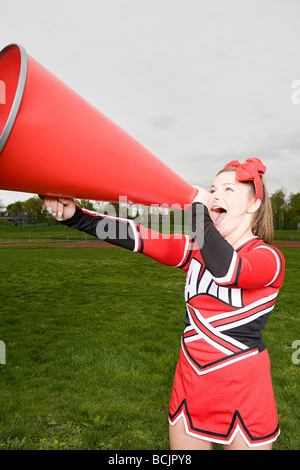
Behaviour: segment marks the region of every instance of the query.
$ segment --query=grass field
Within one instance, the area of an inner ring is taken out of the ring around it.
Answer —
[[[53,221],[48,225],[30,225],[14,226],[8,221],[0,221],[0,244],[35,243],[50,243],[82,241],[95,241],[95,238],[85,233],[75,230],[71,230],[67,227]],[[277,230],[274,235],[274,240],[300,241],[300,231],[296,230]],[[182,226],[176,226],[172,228],[176,232],[182,232],[183,228]],[[151,226],[155,231],[160,229],[155,224]],[[187,220],[184,230],[189,231]],[[166,229],[168,231],[168,225]]]
[[[167,417],[170,396],[180,345],[185,309],[183,294],[185,277],[182,272],[161,265],[145,257],[117,248],[96,249],[92,248],[61,248],[48,245],[41,247],[0,247],[2,280],[0,290],[0,339],[6,344],[6,364],[0,365],[1,386],[0,391],[0,449],[52,449],[169,450]],[[292,362],[293,342],[300,339],[300,293],[296,286],[300,256],[300,248],[283,248],[287,265],[285,283],[264,333],[272,364],[272,373],[282,435],[273,446],[278,450],[300,450],[299,387],[300,364]]]

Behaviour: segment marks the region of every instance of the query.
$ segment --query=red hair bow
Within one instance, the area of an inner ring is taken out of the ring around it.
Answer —
[[[236,167],[236,180],[240,182],[253,181],[255,188],[255,196],[256,196],[255,200],[260,199],[262,202],[263,196],[263,185],[260,176],[266,172],[266,168],[261,161],[257,158],[248,158],[244,163],[240,163],[238,160],[234,160],[229,163],[223,168]]]

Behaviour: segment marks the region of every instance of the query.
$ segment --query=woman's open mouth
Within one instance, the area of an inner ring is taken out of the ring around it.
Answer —
[[[223,221],[227,214],[227,210],[220,206],[214,205],[210,210],[210,215],[214,225],[218,225]]]

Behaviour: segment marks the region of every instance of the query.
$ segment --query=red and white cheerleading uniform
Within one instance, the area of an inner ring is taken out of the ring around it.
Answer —
[[[284,277],[284,259],[282,253],[255,236],[250,238],[234,249],[220,234],[214,226],[205,206],[199,203],[193,203],[193,220],[197,228],[195,237],[182,234],[162,235],[126,219],[108,217],[76,207],[74,216],[63,223],[135,252],[142,253],[164,264],[181,269],[186,273],[185,297],[186,303],[185,328],[182,336],[181,347],[170,404],[169,421],[173,426],[182,417],[188,435],[212,442],[230,444],[239,431],[249,447],[274,442],[280,433],[271,379],[269,358],[261,333],[273,308]]]

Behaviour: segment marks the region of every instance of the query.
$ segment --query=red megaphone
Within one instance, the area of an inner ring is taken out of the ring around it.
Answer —
[[[101,201],[118,201],[121,196],[126,196],[128,202],[150,205],[157,204],[178,205],[183,208],[193,200],[197,191],[134,139],[27,54],[23,47],[15,43],[4,48],[0,53],[0,189],[58,196],[64,196]]]

